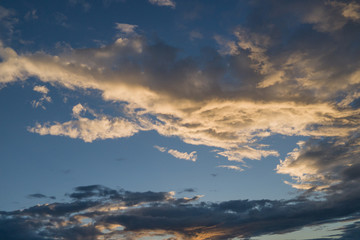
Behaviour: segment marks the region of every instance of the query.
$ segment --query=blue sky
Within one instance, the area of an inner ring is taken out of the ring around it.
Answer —
[[[359,236],[360,160],[359,116],[360,82],[360,4],[356,1],[230,1],[123,0],[13,1],[1,0],[0,8],[0,239],[102,239],[108,237],[119,239],[306,239],[316,240],[333,239],[354,239]]]

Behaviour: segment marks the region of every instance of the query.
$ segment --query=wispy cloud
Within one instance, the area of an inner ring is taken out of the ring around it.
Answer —
[[[220,165],[216,167],[231,169],[232,170],[240,171],[244,171],[245,170],[241,168],[241,167],[233,165]]]
[[[52,102],[52,100],[50,96],[48,96],[49,90],[46,86],[42,86],[38,85],[36,87],[35,85],[33,89],[36,93],[37,92],[42,94],[42,97],[38,100],[34,100],[31,102],[33,107],[35,108],[40,107],[44,109],[45,110],[44,102]]]
[[[161,152],[166,152],[166,148],[165,147],[161,147],[156,145],[153,147],[155,148]]]
[[[29,11],[25,14],[24,19],[28,21],[33,20],[39,19],[38,18],[37,11],[38,10],[34,9],[30,11]]]
[[[39,193],[34,193],[36,194],[30,194],[27,196],[28,198],[39,199],[50,199],[54,200],[57,198],[53,196],[47,196],[43,194]]]
[[[185,152],[181,152],[175,149],[168,149],[168,150],[164,147],[156,146],[155,144],[154,148],[155,148],[162,152],[166,152],[170,154],[171,155],[176,158],[181,159],[187,160],[195,162],[197,159],[196,151],[193,151],[189,153]]]
[[[174,0],[149,0],[150,3],[155,5],[162,6],[167,6],[173,8],[177,7],[176,6],[176,4]]]
[[[185,152],[181,152],[177,150],[173,149],[169,149],[168,152],[170,154],[176,158],[187,160],[189,160],[195,162],[197,159],[196,151],[194,151],[190,153]]]
[[[128,34],[133,33],[135,32],[135,28],[139,27],[136,25],[127,24],[123,23],[116,23],[116,29],[117,29],[124,33]]]

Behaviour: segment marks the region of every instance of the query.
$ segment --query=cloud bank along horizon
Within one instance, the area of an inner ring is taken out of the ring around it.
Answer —
[[[23,210],[1,211],[0,236],[7,239],[46,239],[50,238],[73,239],[116,237],[134,239],[151,236],[157,239],[263,239],[274,233],[286,239],[288,232],[303,231],[302,227],[327,224],[341,224],[335,235],[339,239],[351,239],[358,235],[360,160],[360,111],[359,107],[360,91],[360,4],[356,1],[271,1],[227,2],[205,1],[184,2],[168,0],[91,2],[70,0],[66,3],[55,2],[57,7],[41,6],[31,0],[29,4],[4,1],[0,7],[0,79],[2,100],[15,99],[13,94],[4,94],[14,88],[14,94],[19,94],[18,85],[32,93],[28,108],[21,113],[10,110],[24,103],[19,100],[1,103],[4,113],[10,116],[2,118],[3,125],[11,125],[11,117],[27,119],[16,137],[20,139],[41,139],[49,135],[64,142],[55,147],[65,152],[68,143],[75,144],[68,153],[86,161],[82,146],[108,146],[117,141],[145,153],[147,164],[156,164],[156,158],[168,159],[161,170],[168,179],[178,170],[185,182],[189,173],[203,180],[203,185],[212,188],[211,175],[218,188],[226,187],[238,192],[237,183],[219,179],[218,175],[239,177],[252,171],[254,166],[283,180],[277,184],[287,184],[298,193],[285,199],[248,199],[246,191],[241,191],[243,200],[201,201],[202,193],[194,195],[197,190],[185,191],[180,183],[170,187],[178,191],[125,191],[114,173],[111,188],[93,180],[102,179],[91,161],[83,173],[83,181],[61,199],[43,192],[52,187],[39,184],[30,188],[37,192],[26,193],[14,183],[3,184],[3,189],[15,189],[28,200],[46,201],[36,206],[26,205]],[[2,158],[4,169],[17,161],[22,165],[38,161],[45,163],[48,156],[36,153],[38,160],[19,160],[26,157],[6,151]],[[144,160],[132,161],[128,173],[146,175]],[[54,164],[55,171],[71,172],[75,166],[63,159]],[[15,136],[5,129],[2,141],[9,149],[15,147],[10,136]],[[333,230],[329,231],[306,239],[331,239]],[[278,136],[288,141],[286,152]],[[18,149],[30,148],[24,140]],[[55,37],[48,36],[44,29],[51,29]],[[128,156],[135,155],[134,151],[123,149]],[[94,164],[105,164],[103,159],[95,159]],[[96,22],[82,19],[104,17]],[[30,32],[30,28],[39,28],[39,33]],[[277,163],[271,165],[268,159],[276,159]],[[60,182],[64,174],[52,180]],[[56,109],[68,109],[65,114]],[[142,142],[141,135],[149,132]],[[297,139],[297,145],[288,146]],[[259,165],[251,160],[261,160]]]

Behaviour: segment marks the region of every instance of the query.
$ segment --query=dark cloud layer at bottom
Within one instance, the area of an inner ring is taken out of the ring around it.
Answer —
[[[137,239],[143,236],[152,235],[166,236],[171,235],[178,239],[227,239],[235,237],[249,238],[265,234],[291,232],[307,226],[339,221],[340,218],[349,217],[357,217],[360,209],[360,194],[356,193],[347,196],[333,194],[321,200],[312,200],[299,197],[295,199],[285,201],[263,200],[236,200],[217,203],[205,202],[196,202],[200,196],[195,196],[191,198],[175,198],[173,192],[134,192],[112,189],[99,185],[77,187],[72,194],[66,194],[72,199],[65,203],[54,203],[34,206],[26,209],[9,212],[0,212],[0,239],[12,240],[17,239],[99,239],[111,237],[118,239]],[[346,236],[352,236],[358,234],[355,224],[344,229],[344,235],[342,239],[351,239]]]

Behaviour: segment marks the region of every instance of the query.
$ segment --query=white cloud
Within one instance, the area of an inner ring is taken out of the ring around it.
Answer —
[[[48,94],[49,90],[46,86],[38,86],[38,85],[34,87],[33,90],[40,93],[47,94]]]
[[[183,152],[177,151],[179,150],[171,149],[167,150],[167,148],[163,147],[161,147],[156,145],[153,147],[157,149],[161,152],[166,152],[170,154],[171,155],[176,158],[181,159],[187,160],[195,162],[197,159],[196,151],[192,151],[191,153]]]
[[[169,149],[168,152],[170,154],[176,158],[187,160],[189,160],[195,162],[197,159],[196,151],[194,151],[190,153],[184,152],[180,152],[177,150],[173,149]]]
[[[150,3],[155,5],[162,6],[166,6],[170,7],[175,8],[176,5],[174,1],[172,0],[149,0]]]
[[[83,107],[82,104],[78,103],[80,104],[75,105],[72,109],[72,115],[76,118],[80,118],[80,115],[81,113],[86,111],[86,108]]]
[[[34,100],[31,102],[33,107],[35,108],[40,107],[44,109],[45,110],[44,102],[52,102],[52,101],[51,97],[47,95],[49,93],[49,89],[45,86],[41,86],[37,85],[36,87],[35,85],[33,89],[35,92],[42,93],[42,97],[38,100]]]
[[[240,171],[244,171],[245,170],[239,167],[240,166],[230,165],[220,165],[216,167],[231,169],[232,170]]]
[[[91,114],[96,117],[93,119],[82,117],[81,118],[81,114],[88,110],[80,104],[73,107],[73,116],[78,119],[62,123],[54,122],[55,123],[36,124],[36,126],[28,128],[28,131],[42,135],[54,135],[67,136],[71,138],[78,138],[83,140],[86,142],[91,142],[97,139],[110,139],[128,137],[132,136],[140,130],[145,130],[137,124],[129,121],[123,118],[110,118],[106,116],[97,115]]]
[[[156,145],[153,147],[155,148],[161,152],[165,152],[166,150],[166,148],[165,147],[161,147]]]
[[[124,33],[128,34],[133,33],[135,32],[135,28],[139,27],[136,25],[127,24],[123,23],[116,23],[116,29],[117,29]]]
[[[126,102],[127,120],[120,118],[94,115],[94,119],[81,118],[81,107],[74,108],[73,116],[79,119],[63,123],[44,124],[32,129],[34,132],[75,137],[89,141],[100,139],[130,136],[140,130],[154,130],[164,136],[176,136],[189,144],[211,146],[221,150],[217,153],[234,161],[242,161],[246,158],[251,159],[259,159],[269,156],[277,156],[277,151],[269,147],[265,148],[257,141],[275,134],[290,136],[345,136],[359,127],[356,117],[360,113],[359,109],[348,108],[344,104],[357,96],[354,90],[358,84],[356,80],[359,70],[354,68],[341,75],[343,71],[335,67],[329,69],[320,61],[326,57],[316,58],[316,53],[293,50],[273,61],[272,56],[266,54],[271,46],[269,38],[243,30],[237,32],[239,50],[241,54],[233,56],[239,64],[230,69],[231,73],[237,73],[243,84],[242,88],[223,88],[222,82],[224,69],[214,70],[210,66],[200,69],[195,60],[182,60],[180,65],[175,54],[177,50],[167,45],[150,45],[140,36],[117,39],[114,43],[104,47],[78,50],[74,49],[58,56],[41,53],[18,55],[13,49],[0,46],[0,55],[3,60],[0,64],[0,83],[4,84],[33,77],[37,78],[45,83],[52,83],[71,89],[95,89],[100,91],[104,100]],[[336,104],[333,99],[340,91],[344,100],[341,106]],[[105,125],[103,134],[92,129],[90,125]],[[128,124],[129,131],[116,133],[115,126],[121,127]],[[277,71],[285,72],[279,83],[276,79],[281,75],[276,76]],[[117,134],[109,134],[110,129]],[[87,130],[95,134],[85,134]],[[270,80],[264,81],[268,76]]]

